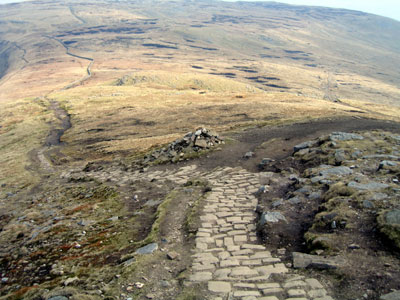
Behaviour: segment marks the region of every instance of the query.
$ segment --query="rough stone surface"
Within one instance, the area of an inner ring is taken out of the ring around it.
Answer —
[[[380,300],[400,300],[400,291],[395,291],[388,294],[384,295],[383,294],[380,298]]]
[[[334,167],[325,169],[320,172],[321,176],[337,175],[337,176],[344,175],[349,175],[353,173],[353,172],[349,167],[341,166],[339,167]]]
[[[231,285],[229,282],[217,281],[209,281],[208,284],[208,289],[213,292],[222,293],[227,293],[231,291]]]
[[[316,141],[308,141],[301,143],[293,147],[295,148],[293,149],[295,153],[301,150],[308,148],[310,148],[317,144]]]
[[[200,218],[203,222],[198,231],[195,251],[190,282],[207,282],[208,292],[213,293],[218,293],[217,298],[237,300],[284,300],[288,294],[301,300],[311,289],[321,289],[322,285],[316,279],[311,279],[309,284],[304,281],[289,281],[283,285],[273,280],[271,275],[288,276],[288,270],[278,257],[273,257],[266,247],[260,244],[256,236],[256,207],[258,202],[253,193],[258,190],[260,185],[259,176],[248,172],[240,168],[225,168],[215,171],[218,175],[204,173],[197,176],[207,179],[213,187],[205,202],[204,211]],[[263,213],[265,222],[273,222],[286,220],[282,213],[272,212]]]
[[[389,185],[381,183],[376,182],[372,182],[366,183],[365,184],[352,181],[348,183],[349,188],[350,187],[359,190],[363,190],[372,191],[377,190],[384,189],[389,187]]]
[[[267,223],[276,223],[280,221],[287,221],[285,217],[279,212],[264,212],[261,217],[260,220],[260,225],[262,226],[266,224]]]
[[[364,137],[358,134],[349,133],[341,132],[334,132],[328,137],[333,141],[340,141],[359,140],[363,140],[364,138]]]
[[[156,243],[153,243],[149,244],[136,250],[135,253],[138,254],[150,254],[157,250],[158,248],[158,244]]]
[[[343,261],[340,259],[336,257],[332,258],[326,258],[314,255],[312,255],[296,252],[292,252],[293,258],[293,267],[296,268],[308,268],[308,267],[320,269],[335,269],[342,265]]]

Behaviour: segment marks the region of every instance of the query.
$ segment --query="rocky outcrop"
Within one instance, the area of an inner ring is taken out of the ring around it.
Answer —
[[[197,156],[196,154],[203,150],[210,149],[216,146],[224,143],[223,139],[219,136],[217,132],[204,128],[197,128],[194,132],[190,132],[186,134],[183,138],[176,140],[165,147],[158,149],[154,151],[150,154],[145,157],[144,162],[152,164],[172,162],[176,162],[188,158]]]

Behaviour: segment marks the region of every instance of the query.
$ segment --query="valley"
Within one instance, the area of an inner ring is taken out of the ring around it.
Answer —
[[[287,5],[270,2],[172,1],[40,1],[0,5],[0,299],[68,300],[81,299],[275,300],[288,299],[330,300],[335,299],[397,299],[400,288],[398,247],[400,96],[400,79],[397,68],[400,62],[399,22],[386,18],[349,10]]]

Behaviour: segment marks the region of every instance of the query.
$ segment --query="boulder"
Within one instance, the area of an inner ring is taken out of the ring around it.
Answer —
[[[335,269],[343,265],[344,263],[343,259],[339,257],[330,257],[328,258],[315,255],[311,255],[297,252],[293,252],[292,254],[293,260],[293,267],[296,268],[305,268],[328,269]]]
[[[339,167],[334,167],[325,169],[321,171],[320,170],[320,175],[326,177],[324,176],[335,175],[340,176],[345,175],[349,175],[353,173],[353,172],[349,167],[341,166]]]
[[[362,136],[357,134],[341,132],[333,132],[329,137],[331,141],[343,141],[358,140],[362,140],[365,138]]]
[[[353,181],[352,181],[348,183],[348,187],[355,188],[353,189],[360,190],[372,191],[377,190],[384,189],[389,187],[389,185],[372,181],[368,183],[360,183]]]
[[[248,159],[254,156],[255,153],[250,151],[246,153],[245,154],[243,157],[243,158]]]
[[[268,223],[276,223],[282,221],[287,222],[286,218],[279,212],[264,212],[261,217],[260,220],[260,225],[262,226]]]
[[[388,160],[383,160],[385,161],[381,161],[378,167],[378,171],[382,169],[387,169],[391,170],[390,169],[397,166],[399,164],[396,162]]]
[[[208,144],[206,140],[200,139],[196,139],[194,146],[202,148],[207,148],[208,146]]]
[[[378,299],[381,300],[400,300],[400,291],[394,291],[388,294],[384,295],[383,295]]]
[[[157,250],[158,248],[158,244],[156,243],[152,243],[150,244],[149,244],[136,250],[135,254],[150,254]]]
[[[293,147],[294,153],[295,153],[301,150],[313,147],[317,145],[319,143],[316,141],[308,141],[301,143]]]
[[[394,243],[396,247],[400,249],[400,209],[393,209],[395,210],[390,210],[384,211],[379,215],[377,219],[379,227],[380,232],[382,233],[390,240]]]

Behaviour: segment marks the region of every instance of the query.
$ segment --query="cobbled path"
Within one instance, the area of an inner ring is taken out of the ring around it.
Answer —
[[[204,176],[210,181],[213,188],[207,199],[201,218],[202,223],[196,237],[196,246],[190,281],[195,282],[205,282],[213,300],[237,299],[246,300],[278,300],[282,299],[299,300],[332,300],[318,280],[291,274],[279,258],[273,257],[267,249],[259,243],[256,234],[256,212],[257,200],[254,195],[260,185],[257,174],[250,173],[240,168],[225,168]],[[284,279],[280,282],[274,282],[270,276],[274,274],[281,274]]]
[[[184,184],[191,178],[198,177],[206,179],[211,183],[212,190],[208,195],[201,217],[201,225],[197,233],[193,258],[192,271],[188,284],[199,283],[206,283],[210,300],[332,300],[318,280],[290,273],[280,259],[272,256],[265,246],[260,244],[256,235],[256,207],[258,202],[254,194],[260,186],[258,174],[251,173],[241,168],[222,168],[216,169],[211,172],[199,172],[196,165],[190,165],[176,170],[141,172],[127,173],[119,169],[97,172],[72,172],[76,176],[90,176],[102,181],[110,181],[122,186],[132,180],[164,181],[168,180],[180,184]],[[280,279],[274,281],[272,274],[279,274]],[[64,172],[62,177],[71,177],[71,172]]]

